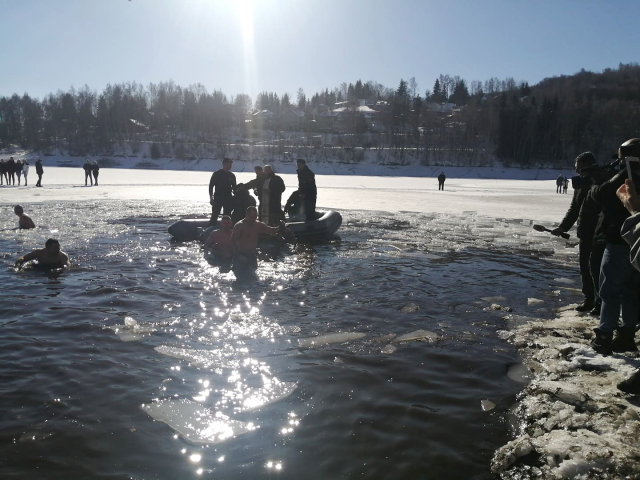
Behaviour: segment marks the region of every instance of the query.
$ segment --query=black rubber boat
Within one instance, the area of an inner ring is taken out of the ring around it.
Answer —
[[[298,241],[318,241],[331,237],[340,227],[342,222],[342,218],[339,212],[332,210],[316,212],[317,217],[315,220],[303,222],[286,222],[287,227],[295,236]],[[189,241],[198,240],[208,234],[209,228],[209,219],[197,218],[199,219],[182,219],[171,225],[168,229],[169,234],[177,241]]]

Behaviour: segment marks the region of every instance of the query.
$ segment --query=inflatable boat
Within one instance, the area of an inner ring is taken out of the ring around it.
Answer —
[[[333,210],[316,212],[316,219],[311,221],[299,222],[294,221],[286,222],[287,227],[292,233],[298,241],[319,241],[330,237],[340,228],[342,221],[340,213]],[[198,240],[205,241],[201,237],[208,236],[209,231],[212,230],[209,226],[209,219],[197,218],[195,219],[183,219],[176,222],[167,229],[169,233],[176,241],[189,241]]]

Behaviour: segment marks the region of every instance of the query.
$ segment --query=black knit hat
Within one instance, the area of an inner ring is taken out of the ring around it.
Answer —
[[[576,165],[576,169],[580,170],[581,169],[585,169],[597,165],[597,161],[593,153],[589,151],[582,153],[576,157],[575,161]]]

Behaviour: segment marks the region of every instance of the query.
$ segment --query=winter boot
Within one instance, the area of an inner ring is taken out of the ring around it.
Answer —
[[[640,370],[636,370],[632,376],[625,380],[617,384],[617,388],[623,392],[636,395],[640,394]]]
[[[583,303],[575,307],[575,311],[582,313],[588,312],[594,308],[596,304],[595,303],[594,299],[586,298],[583,302]]]
[[[590,314],[591,315],[599,317],[601,312],[601,301],[599,300],[597,300],[593,309],[589,312]]]
[[[627,327],[625,328],[619,328],[615,333],[611,346],[613,352],[621,353],[622,352],[631,352],[638,351],[634,338],[635,336],[635,327]]]
[[[613,332],[603,332],[598,328],[594,328],[595,336],[591,343],[592,348],[598,353],[605,355],[612,355],[612,345]]]

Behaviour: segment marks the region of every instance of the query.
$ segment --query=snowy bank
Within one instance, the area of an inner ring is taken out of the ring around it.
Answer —
[[[525,180],[554,180],[560,175],[570,178],[576,173],[569,169],[532,168],[528,169],[493,166],[473,167],[451,166],[427,166],[416,163],[408,163],[404,165],[377,163],[374,156],[365,156],[362,162],[357,163],[340,161],[338,158],[316,157],[312,155],[302,156],[306,158],[310,167],[316,174],[323,175],[389,176],[410,177],[426,177],[435,178],[443,171],[449,179],[502,179]],[[18,151],[10,152],[0,152],[0,159],[11,155],[17,158],[27,158],[32,166],[37,158],[41,158],[45,167],[82,167],[86,158],[98,161],[102,167],[113,168],[190,171],[215,171],[221,167],[221,158],[209,158],[187,159],[166,158],[152,159],[145,155],[129,155],[74,157],[59,154],[44,156],[35,152]],[[268,163],[272,165],[277,173],[294,174],[296,170],[295,156],[271,158],[256,158],[246,161],[243,156],[235,156],[229,151],[228,156],[234,159],[233,172],[253,172],[254,166]]]
[[[588,344],[598,320],[590,315],[579,316],[570,305],[559,309],[557,318],[550,320],[531,321],[500,334],[518,348],[535,378],[521,393],[512,413],[519,425],[520,436],[496,451],[491,470],[502,478],[542,478],[605,479],[640,478],[640,403],[637,398],[620,392],[616,387],[617,383],[629,377],[640,363],[640,353],[614,355],[607,357],[595,353]]]

